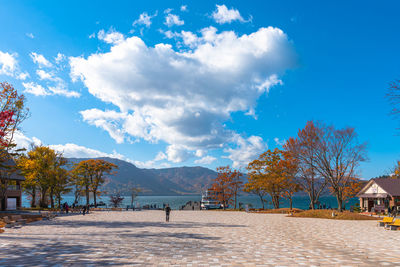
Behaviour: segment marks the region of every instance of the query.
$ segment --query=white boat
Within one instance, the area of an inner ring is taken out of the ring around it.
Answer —
[[[202,195],[201,205],[201,209],[207,209],[205,210],[212,209],[222,209],[223,207],[223,205],[213,197],[215,197],[215,195],[211,189],[204,191]]]

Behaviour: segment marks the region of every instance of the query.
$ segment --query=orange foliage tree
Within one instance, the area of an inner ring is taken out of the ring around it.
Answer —
[[[234,204],[235,209],[237,205],[237,198],[238,194],[242,187],[243,182],[239,178],[243,175],[239,171],[231,169],[229,165],[227,166],[222,166],[217,168],[218,175],[211,187],[214,196],[213,197],[222,204],[224,209],[230,204]]]
[[[99,195],[99,188],[105,181],[104,174],[111,174],[113,170],[117,168],[117,165],[114,164],[101,159],[88,159],[75,164],[74,168],[72,171],[76,178],[75,182],[83,188],[86,196],[86,204],[89,205],[90,199],[90,192],[93,192],[94,204],[97,208],[97,195]]]
[[[293,193],[297,191],[298,187],[296,185],[295,176],[297,167],[295,161],[291,158],[285,158],[285,154],[279,149],[272,150],[274,151],[269,150],[260,155],[259,158],[249,163],[247,168],[248,172],[248,182],[244,187],[255,192],[265,192],[269,194],[272,200],[273,205],[275,209],[279,209],[281,197],[285,197],[291,201]]]
[[[289,138],[284,147],[285,152],[290,155],[290,157],[296,160],[297,167],[297,182],[301,188],[303,190],[308,194],[310,201],[309,207],[313,210],[320,196],[325,190],[327,182],[318,170],[317,161],[320,131],[313,121],[309,121],[303,129],[299,130],[296,138]]]

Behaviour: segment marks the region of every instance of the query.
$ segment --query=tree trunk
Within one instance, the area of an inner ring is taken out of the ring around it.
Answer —
[[[290,195],[289,199],[290,205],[290,212],[292,210],[292,206],[293,200],[292,202],[292,198]]]
[[[50,193],[50,202],[51,208],[54,208],[54,197],[53,188],[51,188],[50,191],[49,195]]]
[[[97,192],[97,188],[93,190],[94,204],[95,208],[97,208],[97,203],[96,198]]]
[[[0,198],[0,202],[1,210],[4,211],[6,210],[5,206],[6,204],[6,200],[5,202],[6,198],[2,196]]]
[[[85,186],[85,189],[86,193],[85,191],[86,195],[86,205],[89,205],[90,200],[89,191],[89,187],[87,186]]]
[[[48,208],[48,203],[46,197],[47,199],[47,188],[45,189],[42,188],[41,192],[41,196],[40,203],[39,202],[40,207],[44,208]]]
[[[235,201],[234,199],[235,204],[233,205],[235,205],[235,209],[237,209],[237,194],[235,191]]]
[[[342,198],[340,192],[337,192],[336,194],[338,206],[338,211],[341,212],[342,212],[343,209],[342,204]]]
[[[262,208],[265,209],[263,198],[260,194],[259,196],[262,204]]]
[[[33,187],[31,195],[32,199],[31,200],[31,206],[33,209],[36,205],[36,189],[37,188]]]

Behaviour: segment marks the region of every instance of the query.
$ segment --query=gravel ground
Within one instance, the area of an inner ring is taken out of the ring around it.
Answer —
[[[74,215],[59,217],[50,221],[41,221],[30,224],[18,229],[6,229],[6,233],[0,234],[0,266],[47,266],[51,265],[68,266],[97,265],[182,266],[294,266],[304,265],[309,266],[400,266],[400,231],[389,231],[377,226],[376,221],[345,221],[303,218],[289,218],[284,215],[213,211],[172,211],[170,223],[165,222],[165,214],[161,211],[105,211],[92,213],[88,215]]]

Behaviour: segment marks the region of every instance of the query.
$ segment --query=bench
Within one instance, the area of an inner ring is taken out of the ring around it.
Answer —
[[[381,226],[386,226],[384,225],[389,224],[393,222],[394,218],[392,217],[384,217],[382,221],[378,221],[378,225]]]
[[[395,230],[397,230],[400,226],[400,219],[396,219],[393,223],[390,223],[385,226],[386,229]]]

